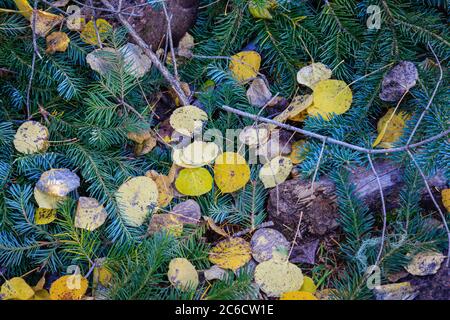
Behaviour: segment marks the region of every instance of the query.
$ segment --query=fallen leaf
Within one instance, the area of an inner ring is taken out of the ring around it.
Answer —
[[[216,280],[223,280],[226,278],[227,274],[226,270],[225,270],[221,268],[216,265],[213,265],[212,267],[204,271],[204,275],[205,279],[209,281]]]
[[[15,3],[21,15],[28,19],[30,19],[32,14],[33,8],[29,3],[28,0],[14,0]]]
[[[252,0],[248,2],[249,8],[249,10],[251,14],[254,18],[261,19],[272,20],[273,18],[269,10],[272,7],[271,2],[273,1],[265,1],[262,3],[256,3],[256,2]]]
[[[178,55],[182,57],[191,58],[193,54],[192,51],[194,47],[194,40],[193,36],[186,32],[186,33],[181,39],[179,42],[178,47]]]
[[[303,275],[301,269],[285,260],[273,257],[273,258],[263,262],[256,266],[255,273],[255,282],[259,285],[260,289],[270,297],[279,297],[284,293],[294,291],[298,291],[301,287],[303,283]]]
[[[259,78],[255,78],[251,83],[246,93],[246,95],[248,99],[250,104],[254,106],[261,107],[265,106],[271,99],[272,95],[264,80]]]
[[[51,300],[80,300],[85,294],[87,290],[88,286],[88,280],[77,273],[73,275],[66,275],[59,278],[52,283],[49,291]]]
[[[306,241],[307,242],[299,241],[297,240],[298,244],[294,246],[292,251],[291,254],[290,261],[293,263],[305,263],[313,265],[315,264],[315,258],[317,250],[319,243],[319,239],[314,239],[316,240]]]
[[[62,32],[53,32],[46,37],[46,40],[47,48],[45,52],[49,54],[52,54],[56,52],[65,52],[67,49],[70,42],[70,39],[66,33]]]
[[[37,290],[34,295],[33,300],[51,300],[51,298],[49,292],[45,289],[41,289],[43,290]]]
[[[442,202],[448,213],[449,211],[450,213],[450,189],[444,189],[441,191],[442,201]]]
[[[132,75],[137,78],[140,78],[146,74],[151,68],[152,64],[150,59],[139,46],[131,43],[127,43],[119,49],[123,57],[126,72]]]
[[[314,282],[313,279],[307,276],[304,276],[303,280],[303,284],[301,288],[300,287],[300,291],[307,292],[313,294],[316,292],[317,288],[317,287]]]
[[[297,74],[297,82],[310,88],[314,90],[315,87],[320,81],[330,79],[333,72],[327,66],[322,63],[313,63],[300,69]]]
[[[285,237],[278,231],[274,229],[266,228],[261,228],[256,231],[253,235],[250,242],[252,251],[252,255],[255,260],[259,262],[267,261],[273,257],[273,252],[276,251],[287,256],[289,249],[289,243]]]
[[[189,199],[174,206],[170,213],[177,217],[178,221],[184,224],[196,224],[200,222],[201,216],[201,209],[198,203],[195,200]]]
[[[236,54],[231,57],[231,61],[229,65],[229,68],[233,76],[237,81],[241,82],[245,82],[256,77],[259,71],[260,66],[261,62],[261,57],[258,52],[252,51],[244,51]]]
[[[208,115],[201,109],[195,106],[190,105],[175,109],[170,117],[170,124],[174,130],[182,134],[190,137],[196,132],[200,130],[203,126],[203,122],[208,121]]]
[[[199,283],[198,274],[195,268],[190,261],[184,258],[175,258],[170,261],[169,265],[169,269],[167,275],[170,282],[173,285],[178,289],[184,291],[195,290]]]
[[[17,130],[13,141],[15,149],[21,153],[28,154],[36,153],[41,152],[45,152],[49,146],[49,132],[47,128],[38,122],[34,121],[27,121],[22,123]]]
[[[227,232],[216,224],[213,219],[207,216],[203,216],[203,218],[208,224],[209,228],[218,234],[224,237],[228,237],[229,236]]]
[[[95,50],[86,55],[86,61],[92,69],[102,75],[106,74],[111,70],[112,70],[116,63],[120,57],[120,53],[116,49],[105,47],[104,48]]]
[[[418,73],[417,69],[413,63],[408,61],[401,61],[385,75],[382,82],[382,86],[380,95],[380,99],[384,101],[392,102],[396,102],[400,100],[403,95],[410,89],[415,86],[418,79]]]
[[[57,215],[57,211],[56,209],[38,208],[37,208],[35,212],[35,220],[34,220],[36,225],[43,225],[48,224],[52,222],[56,219]]]
[[[209,253],[209,260],[216,265],[221,268],[226,269],[236,270],[241,267],[247,263],[251,260],[251,248],[249,243],[243,239],[238,237],[233,237],[221,241],[215,246],[211,250]]]
[[[225,152],[218,156],[216,159],[214,167],[214,176],[215,182],[218,187],[222,193],[229,193],[234,192],[242,188],[246,185],[250,178],[250,169],[246,161],[242,156],[237,153],[229,152]]]
[[[268,162],[278,156],[286,156],[291,154],[292,148],[291,139],[285,135],[282,131],[278,130],[272,130],[269,140],[265,143],[260,145],[257,150],[256,154],[260,157],[260,162],[264,163]]]
[[[80,37],[85,43],[93,45],[99,45],[98,40],[99,37],[101,44],[105,40],[111,31],[112,27],[109,22],[104,19],[97,19],[96,24],[98,32],[98,36],[97,38],[97,33],[95,29],[93,20],[89,21],[84,27],[81,33]]]
[[[321,115],[326,120],[330,120],[332,114],[343,114],[351,107],[352,101],[352,92],[351,90],[344,81],[336,80],[323,80],[315,85],[313,93],[313,104],[307,110],[310,115]]]
[[[313,98],[312,95],[304,95],[300,96],[296,96],[284,111],[280,114],[275,117],[274,120],[280,122],[284,122],[289,119],[295,117],[311,106],[313,102]],[[275,126],[276,125],[272,125],[272,130]]]
[[[219,153],[219,148],[216,143],[211,142],[195,141],[181,150],[180,160],[182,161],[177,165],[183,166],[184,163],[192,167],[200,167],[212,163],[217,157]]]
[[[34,196],[35,200],[40,208],[49,209],[56,209],[58,208],[58,204],[65,200],[68,197],[64,196],[60,197],[61,196],[56,196],[42,192],[36,186],[34,189]]]
[[[239,141],[242,143],[247,145],[251,147],[256,147],[265,144],[268,140],[270,136],[270,131],[267,125],[261,124],[257,126],[248,126],[243,128],[239,135]]]
[[[63,21],[63,16],[57,15],[47,12],[40,10],[33,10],[33,16],[36,16],[36,18],[30,17],[31,22],[31,26],[33,26],[33,19],[35,19],[35,33],[39,36],[44,37],[48,34],[47,33],[51,31],[51,29]]]
[[[289,175],[291,171],[293,166],[291,160],[286,157],[278,156],[273,159],[262,167],[259,172],[259,178],[263,183],[265,188],[271,188],[285,181]]]
[[[167,176],[160,174],[153,170],[149,171],[145,175],[150,178],[156,183],[158,190],[158,206],[162,208],[166,207],[172,200],[173,198],[173,190],[171,185],[173,181],[171,181],[171,178]]]
[[[292,145],[292,151],[289,157],[290,157],[291,160],[293,164],[297,164],[301,163],[304,159],[304,156],[301,154],[304,152],[304,148],[306,141],[307,140],[297,140],[299,141],[295,141]]]
[[[375,287],[373,291],[377,300],[413,300],[417,296],[419,292],[408,282],[402,282],[400,283],[388,284]]]
[[[395,109],[391,108],[387,112],[378,122],[377,127],[378,135],[372,146],[374,147],[378,146],[387,148],[392,147],[394,143],[398,141],[402,135],[406,120],[409,118],[407,114],[403,112],[397,113],[399,114],[394,114]]]
[[[15,277],[5,281],[1,287],[0,294],[4,300],[16,299],[17,300],[30,300],[34,294],[34,290],[27,284],[25,280],[19,277]]]
[[[69,169],[51,169],[44,172],[41,176],[36,184],[36,188],[45,193],[55,196],[64,197],[70,192],[76,189],[80,186],[80,180],[78,176]]]
[[[151,235],[163,231],[174,236],[181,236],[183,229],[183,224],[179,221],[175,215],[171,214],[153,214],[148,227],[148,233]]]
[[[138,176],[127,181],[120,186],[116,193],[116,197],[121,215],[124,217],[126,224],[133,227],[137,227],[143,224],[151,208],[157,205],[158,195],[158,189],[156,183],[150,178],[143,176]]]
[[[75,217],[74,226],[78,228],[81,228],[86,230],[93,231],[102,225],[105,221],[107,217],[107,213],[105,209],[96,199],[88,197],[80,197],[78,201]]]
[[[184,195],[193,196],[199,196],[208,192],[212,189],[213,179],[211,175],[207,169],[203,168],[187,168],[181,170],[178,176],[175,181],[175,185],[178,191]]]
[[[438,252],[432,251],[424,251],[426,252],[421,252],[413,256],[412,260],[409,263],[405,268],[410,274],[418,276],[425,276],[429,275],[436,274],[445,258],[445,256]]]
[[[153,150],[157,143],[157,138],[153,135],[151,135],[150,138],[146,139],[142,144],[136,144],[134,151],[134,154],[137,156],[145,155]]]
[[[296,291],[286,292],[281,295],[280,300],[318,300],[318,298],[314,296],[311,292],[307,292],[300,290],[301,291]]]

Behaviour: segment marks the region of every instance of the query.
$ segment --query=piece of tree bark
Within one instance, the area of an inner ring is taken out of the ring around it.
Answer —
[[[300,214],[303,211],[302,233],[300,238],[309,239],[323,236],[338,228],[337,199],[335,193],[335,186],[331,179],[324,177],[314,183],[315,193],[311,194],[311,180],[295,179],[286,181],[270,191],[268,206],[269,219],[273,221],[277,227],[289,239],[293,239]],[[379,214],[381,210],[380,194],[377,182],[373,172],[367,168],[357,168],[350,173],[350,181],[354,184],[356,194],[371,210],[375,214]],[[404,184],[402,178],[402,169],[387,161],[375,163],[375,168],[379,176],[385,197],[387,209],[397,208],[399,204],[398,194]],[[444,176],[439,173],[427,181],[433,189],[437,190],[446,186],[447,182]],[[430,200],[427,191],[424,187],[419,191],[425,206]],[[435,196],[439,197],[437,191]]]

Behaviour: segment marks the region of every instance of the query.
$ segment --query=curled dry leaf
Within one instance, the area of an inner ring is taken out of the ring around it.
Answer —
[[[398,141],[402,135],[405,124],[409,117],[406,113],[402,112],[398,114],[394,114],[395,109],[392,108],[387,111],[387,113],[378,121],[377,126],[378,135],[372,146],[374,147],[378,146],[380,147],[387,148],[392,147],[394,143]]]
[[[395,102],[399,101],[404,94],[410,89],[415,86],[418,79],[418,73],[417,69],[413,63],[408,61],[402,61],[398,64],[387,73],[383,79],[380,97],[381,100],[391,102]]]
[[[96,199],[88,197],[80,197],[78,201],[77,210],[76,209],[75,219],[74,223],[75,227],[80,228],[87,230],[92,231],[103,225],[107,217],[107,213],[105,209]]]
[[[313,63],[300,69],[297,74],[297,82],[310,88],[314,89],[315,87],[320,81],[330,79],[333,72],[327,66],[322,63]]]
[[[259,175],[260,180],[263,182],[265,188],[271,188],[285,181],[289,175],[291,171],[293,166],[291,160],[286,157],[278,156],[273,159],[269,162],[264,165],[260,170]]]
[[[205,279],[209,281],[214,280],[223,280],[225,279],[227,274],[226,270],[225,270],[221,268],[216,265],[214,265],[209,269],[205,270],[204,273]]]
[[[18,300],[30,300],[33,296],[35,292],[26,282],[25,280],[19,277],[15,277],[5,281],[1,287],[0,294],[4,300],[9,300],[13,299]]]
[[[302,95],[300,96],[296,96],[284,111],[280,114],[274,118],[274,120],[280,122],[284,122],[289,119],[297,117],[297,116],[313,104],[313,99],[312,95]],[[276,126],[272,125],[271,127],[272,129]]]
[[[67,49],[70,42],[70,39],[66,33],[62,32],[53,32],[46,37],[46,40],[47,48],[45,52],[49,54],[52,54],[56,52],[65,52]]]
[[[175,185],[178,191],[184,195],[193,196],[199,196],[208,192],[212,189],[213,179],[211,175],[207,169],[203,168],[187,168],[181,170],[178,176],[175,181]]]
[[[36,225],[43,225],[48,224],[52,222],[56,219],[57,215],[57,211],[56,209],[38,208],[37,208],[35,212],[34,220]]]
[[[158,198],[158,189],[156,183],[150,178],[143,176],[135,177],[127,181],[120,186],[116,193],[116,197],[121,215],[124,217],[126,224],[133,227],[137,227],[143,224],[147,215],[152,207],[156,206]]]
[[[192,57],[192,50],[194,47],[194,40],[193,36],[188,33],[186,33],[180,41],[178,45],[178,54],[179,56],[188,58]]]
[[[222,228],[216,224],[212,218],[207,216],[203,216],[203,218],[207,223],[210,229],[217,233],[218,234],[224,237],[229,237],[228,233]]]
[[[47,128],[38,122],[34,121],[27,121],[21,124],[17,130],[13,141],[15,149],[20,153],[29,154],[41,152],[45,152],[49,146],[49,132]]]
[[[35,200],[40,208],[51,209],[56,209],[58,208],[58,204],[66,199],[65,195],[61,197],[60,196],[56,196],[42,192],[37,188],[35,186],[34,191],[34,196]]]
[[[183,225],[178,219],[176,215],[170,214],[153,214],[148,228],[148,233],[151,234],[157,233],[163,231],[170,234],[174,236],[181,236],[183,229]]]
[[[247,145],[251,147],[254,147],[265,144],[268,140],[270,136],[270,131],[267,125],[265,124],[261,124],[257,126],[250,126],[244,127],[244,129],[240,132],[239,137],[240,142]]]
[[[164,207],[165,207],[172,201],[173,197],[173,190],[171,185],[173,181],[169,178],[171,177],[160,174],[153,170],[148,172],[145,175],[150,178],[156,183],[158,190],[158,206],[163,208]]]
[[[417,296],[419,292],[412,286],[410,282],[402,282],[400,283],[388,284],[375,287],[374,292],[376,300],[413,300]]]
[[[241,267],[247,263],[251,260],[251,248],[249,243],[243,239],[238,237],[233,237],[221,241],[214,247],[213,247],[209,253],[209,260],[216,265],[221,268],[226,269],[230,269],[234,271]]]
[[[216,184],[222,193],[229,193],[234,192],[242,188],[246,185],[250,178],[250,169],[246,161],[242,156],[237,153],[229,152],[225,152],[218,156],[216,159],[214,167],[214,177]]]
[[[100,42],[104,41],[112,30],[112,26],[104,19],[97,19],[96,24],[98,32],[98,36],[97,38],[97,33],[95,29],[93,20],[89,21],[84,27],[81,33],[80,37],[85,43],[93,45],[99,45],[98,38],[100,38]]]
[[[413,256],[413,257],[409,264],[405,268],[410,274],[418,276],[425,276],[429,275],[436,274],[445,258],[445,256],[438,252],[432,251],[427,251],[425,252],[421,252]]]
[[[192,105],[181,107],[174,110],[170,118],[170,124],[174,130],[182,134],[190,137],[197,131],[202,129],[204,122],[208,120],[208,116],[204,110]]]
[[[146,74],[151,68],[152,63],[150,59],[139,46],[131,43],[127,43],[118,50],[121,52],[123,58],[126,71],[130,74],[137,78],[140,78]]]
[[[127,138],[139,144],[143,144],[146,140],[150,139],[152,136],[149,130],[139,130],[141,131],[133,132],[128,132],[127,134]]]
[[[449,211],[450,213],[450,189],[444,189],[441,191],[442,201],[442,202],[448,213]]]
[[[267,261],[273,257],[273,252],[276,251],[287,256],[289,249],[289,243],[285,237],[278,231],[274,229],[266,228],[261,228],[256,231],[252,237],[250,242],[252,250],[252,255],[255,260],[259,262]]]
[[[292,145],[292,151],[289,157],[290,157],[291,160],[293,164],[297,164],[301,163],[304,159],[303,155],[302,154],[304,150],[304,145],[305,147],[306,140],[297,140],[299,141],[295,141]]]
[[[195,268],[190,261],[184,258],[175,258],[170,261],[169,265],[169,269],[167,274],[168,278],[172,285],[179,289],[183,291],[194,290],[196,289],[199,283],[198,274]]]
[[[352,101],[352,92],[351,90],[344,81],[336,80],[323,80],[316,84],[313,93],[313,104],[307,108],[308,114],[315,116],[319,115],[326,120],[330,120],[333,114],[343,114],[351,107]]]
[[[301,286],[300,291],[307,292],[314,294],[316,292],[317,288],[317,287],[314,282],[313,279],[307,276],[304,276],[303,281],[304,279],[302,287]]]
[[[301,291],[294,291],[283,293],[280,298],[280,300],[317,300],[319,299],[310,292],[303,291],[299,290]]]
[[[271,99],[272,95],[264,80],[259,78],[255,78],[251,83],[246,93],[248,99],[250,104],[254,106],[261,107],[265,106]]]
[[[150,138],[145,140],[142,144],[136,144],[134,150],[134,154],[137,156],[145,155],[153,150],[157,143],[157,140],[155,136],[153,135],[152,134]]]
[[[30,22],[32,27],[33,23],[33,19],[35,19],[35,32],[38,36],[45,37],[47,34],[49,32],[57,25],[63,21],[63,16],[57,15],[47,12],[40,10],[33,11],[33,17],[35,14],[35,18],[32,17],[30,18],[31,22]]]
[[[34,295],[33,300],[51,300],[51,298],[49,292],[45,289],[40,289],[42,290],[37,290]]]
[[[252,51],[244,51],[236,54],[231,57],[231,61],[229,65],[229,68],[233,76],[237,81],[241,82],[245,82],[252,79],[256,77],[259,71],[261,63],[261,57],[258,52]]]
[[[260,289],[270,297],[278,297],[287,292],[298,291],[301,287],[303,283],[303,275],[301,269],[285,260],[276,257],[263,262],[256,266],[255,273],[255,282],[259,285]]]
[[[184,224],[196,224],[200,222],[201,216],[201,209],[199,205],[195,200],[189,199],[178,204],[174,206],[170,213],[177,217],[178,221]]]
[[[66,275],[59,278],[52,283],[50,289],[50,296],[51,300],[80,300],[85,294],[87,290],[88,286],[88,280],[77,273],[73,275]]]
[[[68,169],[51,169],[43,173],[36,184],[36,188],[43,192],[54,196],[63,197],[80,186],[80,178],[74,173]]]
[[[107,74],[113,67],[120,57],[120,53],[116,49],[105,47],[104,48],[95,50],[86,55],[86,61],[92,69],[102,75]]]

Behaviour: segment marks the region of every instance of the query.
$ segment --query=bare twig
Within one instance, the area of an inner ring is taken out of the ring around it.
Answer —
[[[164,0],[162,3],[162,5],[164,13],[167,23],[167,32],[169,45],[171,52],[172,62],[174,69],[174,74],[176,79],[179,79],[178,74],[177,64],[176,60],[174,47],[173,43],[172,30],[171,23],[172,17],[169,13]]]
[[[385,237],[387,224],[387,216],[384,196],[383,189],[380,179],[376,170],[373,164],[370,154],[367,154],[368,160],[373,173],[377,181],[377,182],[379,189],[382,207],[383,221],[382,231],[381,238],[380,248],[376,258],[375,267],[376,265],[377,267],[380,262],[384,248]]]
[[[300,133],[306,136],[324,141],[325,139],[330,143],[343,146],[353,150],[368,154],[376,154],[393,153],[405,151],[409,148],[415,148],[447,136],[450,134],[450,129],[446,130],[439,134],[426,139],[411,145],[393,148],[383,149],[370,149],[362,147],[345,142],[329,137],[309,131],[302,129],[289,125],[270,119],[252,114],[247,112],[232,108],[228,106],[222,106],[221,108],[226,111],[249,118],[255,120],[275,125],[281,128],[292,131]]]
[[[151,49],[149,45],[138,35],[136,31],[131,25],[123,16],[120,12],[116,14],[121,23],[128,31],[130,35],[143,50],[150,59],[155,67],[159,70],[165,79],[167,80],[179,97],[183,105],[189,105],[190,102],[189,99],[184,92],[179,82],[167,69],[161,62],[156,55]],[[111,10],[114,10],[114,8],[108,0],[102,0],[102,2],[105,6]]]
[[[408,148],[407,152],[417,169],[423,180],[428,193],[440,216],[446,231],[448,240],[448,244],[447,259],[446,264],[447,268],[449,266],[450,258],[450,232],[449,227],[447,223],[446,218],[435,198],[428,183],[427,179],[413,155],[409,149]]]
[[[299,234],[300,230],[300,228],[303,216],[303,211],[300,212],[299,220],[297,225],[296,232],[292,241],[291,246],[287,259],[288,262],[290,258],[293,251],[294,245],[295,247],[296,240]]]
[[[96,9],[93,9],[93,25],[95,32],[97,40],[97,42],[100,48],[103,48],[103,46],[100,35],[97,24]],[[90,0],[91,7],[93,4],[93,0]]]

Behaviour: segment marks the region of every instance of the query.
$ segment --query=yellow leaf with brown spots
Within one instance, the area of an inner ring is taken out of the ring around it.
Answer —
[[[59,278],[52,283],[50,289],[50,296],[51,300],[80,300],[85,294],[88,288],[88,280],[77,273],[73,275],[66,275]]]
[[[238,237],[234,237],[223,240],[213,247],[209,253],[209,260],[213,263],[222,268],[227,269],[236,270],[244,265],[250,261],[251,257],[251,248],[249,243],[243,239]]]
[[[66,33],[62,32],[53,32],[46,37],[46,40],[47,48],[45,52],[49,54],[52,54],[56,52],[65,52],[67,49],[70,42],[70,39]]]
[[[229,193],[234,192],[242,188],[246,185],[250,178],[250,169],[246,161],[240,154],[232,152],[224,152],[216,158],[214,169],[214,176],[215,182],[218,187],[222,193]]]

